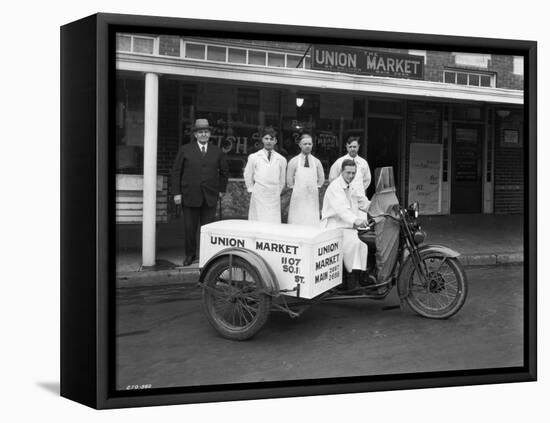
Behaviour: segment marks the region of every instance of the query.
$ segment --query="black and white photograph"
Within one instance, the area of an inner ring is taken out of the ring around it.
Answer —
[[[516,368],[525,365],[524,274],[525,149],[524,57],[481,52],[391,48],[359,43],[348,45],[134,32],[116,33],[116,141],[116,249],[116,389],[120,391],[180,387]]]
[[[26,0],[4,6],[2,79],[3,193],[2,421],[152,422],[189,421],[336,422],[348,420],[462,423],[466,421],[544,421],[549,383],[548,356],[548,226],[546,186],[550,179],[548,137],[550,43],[543,3],[533,1],[488,3],[473,0],[445,3],[429,0],[382,2],[255,1],[249,0],[191,2],[119,0],[37,2]]]

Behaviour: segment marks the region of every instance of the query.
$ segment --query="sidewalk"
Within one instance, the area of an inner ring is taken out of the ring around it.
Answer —
[[[463,264],[469,266],[479,266],[523,263],[523,215],[495,215],[466,215],[434,216],[421,216],[422,227],[427,233],[426,244],[442,244],[457,251],[461,254],[460,259]],[[184,280],[195,281],[198,275],[198,262],[186,267],[182,267],[183,247],[165,249],[157,251],[157,267],[146,269],[141,269],[141,250],[127,250],[117,252],[117,280],[124,285],[132,281],[145,283],[160,280],[164,283],[180,283]]]

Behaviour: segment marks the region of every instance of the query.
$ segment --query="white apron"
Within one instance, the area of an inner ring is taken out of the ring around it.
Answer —
[[[298,165],[295,175],[295,181],[289,207],[288,220],[288,224],[294,224],[318,226],[320,221],[318,188],[317,183],[317,174],[316,161],[310,158],[310,167],[306,167]]]
[[[270,163],[266,158],[259,161],[254,173],[254,183],[250,203],[248,219],[250,220],[274,223],[281,223],[281,205],[280,198],[281,188],[279,184],[280,178],[280,168],[277,161],[273,158]]]

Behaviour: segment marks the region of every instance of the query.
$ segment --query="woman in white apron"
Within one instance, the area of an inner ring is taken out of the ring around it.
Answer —
[[[286,159],[281,155],[274,151],[273,148],[277,141],[275,137],[275,131],[270,128],[266,128],[263,134],[262,141],[264,145],[264,149],[250,155],[247,162],[244,172],[244,177],[247,188],[251,195],[248,219],[258,221],[274,223],[281,223],[281,207],[280,196],[285,184],[286,168]]]

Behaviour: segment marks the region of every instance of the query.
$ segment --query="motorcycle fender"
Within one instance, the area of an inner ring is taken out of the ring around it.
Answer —
[[[408,282],[414,270],[414,265],[410,254],[409,254],[400,268],[397,280],[397,287],[400,300],[403,301],[408,295]],[[431,245],[425,245],[417,248],[421,258],[431,254],[436,253],[445,257],[454,258],[460,256],[460,253],[445,246],[433,244]]]
[[[220,251],[209,259],[200,271],[199,281],[203,282],[206,274],[215,262],[224,257],[237,256],[248,262],[252,267],[258,271],[262,288],[266,294],[273,296],[279,296],[279,286],[275,276],[272,270],[263,258],[255,252],[244,248],[229,248]]]

